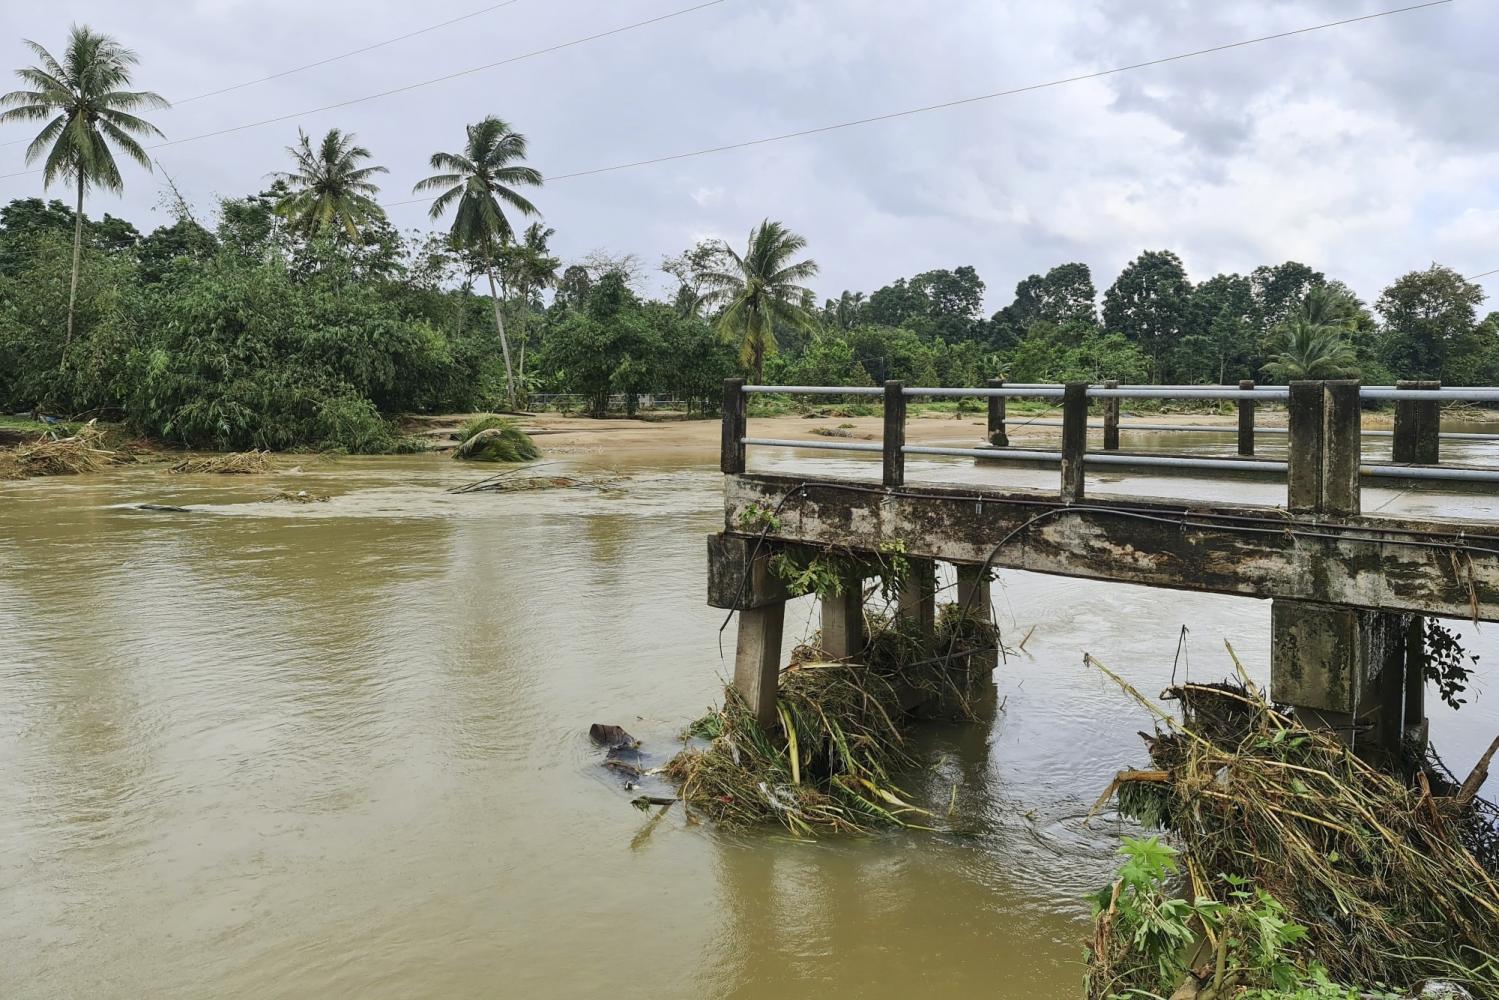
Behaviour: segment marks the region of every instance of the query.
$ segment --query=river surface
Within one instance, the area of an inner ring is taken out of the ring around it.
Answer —
[[[437,457],[313,460],[299,472],[262,477],[179,477],[145,466],[99,476],[0,484],[0,998],[622,998],[949,997],[1032,998],[1078,996],[1090,893],[1109,878],[1122,825],[1112,816],[1083,820],[1116,769],[1142,763],[1147,714],[1081,660],[1088,650],[1151,695],[1171,681],[1182,625],[1191,629],[1176,672],[1207,680],[1226,674],[1225,639],[1262,678],[1268,661],[1268,603],[1004,573],[994,594],[1007,642],[1029,641],[996,672],[1002,709],[987,723],[931,727],[920,735],[921,768],[903,786],[953,814],[940,833],[904,832],[812,843],[769,832],[733,835],[686,823],[678,806],[651,830],[587,739],[590,722],[620,723],[664,757],[686,722],[720,699],[734,635],[705,603],[705,535],[721,525],[721,482],[710,456],[613,456],[608,467],[629,477],[624,491],[448,495],[443,489],[483,475]],[[1494,734],[1494,695],[1482,690],[1457,714],[1432,700],[1433,738],[1463,774]],[[1494,499],[1386,492],[1365,503],[1428,513],[1494,509]],[[760,469],[841,469],[803,452],[756,452]],[[1198,496],[1222,484],[1131,479],[1132,492]],[[993,476],[963,464],[911,463],[911,479]],[[803,600],[787,613],[788,646],[817,628],[815,608]],[[277,487],[334,493],[328,504],[265,502]],[[1486,663],[1499,659],[1499,642],[1459,629]],[[550,472],[596,471],[601,459],[564,458]],[[1233,498],[1276,500],[1277,487],[1247,483]],[[191,505],[187,515],[129,509],[145,502]],[[1012,471],[1010,481],[1054,482],[1055,473]]]

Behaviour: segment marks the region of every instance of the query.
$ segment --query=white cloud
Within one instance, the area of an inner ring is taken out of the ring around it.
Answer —
[[[1492,51],[1499,15],[1494,5],[1461,3],[1291,38],[1107,78],[840,131],[551,184],[536,196],[566,258],[602,246],[652,262],[686,248],[699,233],[743,234],[768,215],[805,234],[822,268],[818,291],[867,290],[922,269],[973,264],[988,283],[991,309],[1005,303],[1016,280],[1066,259],[1089,262],[1102,286],[1142,248],[1174,248],[1198,277],[1296,257],[1347,281],[1369,299],[1401,272],[1437,259],[1470,274],[1499,267],[1499,139],[1490,105],[1499,77]],[[404,201],[432,151],[459,145],[464,124],[494,112],[530,136],[535,164],[549,175],[672,154],[1067,76],[1380,9],[1372,1],[1322,0],[1235,5],[1169,0],[1073,0],[1045,5],[959,0],[937,7],[881,0],[733,0],[670,21],[389,98],[162,150],[161,158],[191,198],[258,190],[298,128],[351,128],[391,170],[384,196]],[[416,8],[391,0],[141,2],[78,0],[65,13],[42,4],[8,4],[0,12],[0,39],[30,37],[57,48],[74,19],[113,33],[142,54],[137,83],[178,98],[280,70],[464,13],[457,0]],[[345,61],[178,108],[158,118],[174,139],[338,101],[471,67],[677,9],[687,1],[521,3]],[[124,202],[100,196],[93,205],[152,226],[157,181],[133,171]],[[0,199],[37,193],[36,178],[0,180]],[[22,146],[0,147],[0,174],[19,168]],[[401,226],[425,224],[420,205],[392,210]],[[15,43],[0,56],[19,66],[27,55]]]

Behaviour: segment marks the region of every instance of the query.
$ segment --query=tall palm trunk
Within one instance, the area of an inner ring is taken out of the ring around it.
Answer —
[[[515,409],[515,396],[514,377],[509,346],[505,331],[501,310],[500,299],[492,265],[485,268],[491,290],[494,317],[503,355],[506,372],[507,403],[511,411]]]
[[[85,189],[85,178],[80,168],[78,179],[72,264],[66,336],[59,367],[64,368],[74,331],[76,302],[81,260],[81,245],[83,226],[83,209]]]

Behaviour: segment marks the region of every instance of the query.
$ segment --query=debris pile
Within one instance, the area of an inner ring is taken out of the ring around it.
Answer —
[[[1407,776],[1388,774],[1363,760],[1332,733],[1306,729],[1274,706],[1246,680],[1241,669],[1239,684],[1184,685],[1165,694],[1181,703],[1182,719],[1163,712],[1113,674],[1109,675],[1158,717],[1157,732],[1145,736],[1154,769],[1121,772],[1114,784],[1121,813],[1174,834],[1186,874],[1185,899],[1229,904],[1251,887],[1284,911],[1284,919],[1307,928],[1299,947],[1337,982],[1413,990],[1434,979],[1457,982],[1479,996],[1499,998],[1499,881],[1473,849],[1494,841],[1493,810],[1475,796],[1482,777],[1462,784],[1440,782],[1419,762]],[[1139,939],[1107,934],[1112,907],[1103,908],[1091,960],[1095,996],[1134,995],[1129,991],[1159,989],[1157,965],[1138,954]],[[1206,996],[1231,996],[1223,968],[1196,968],[1187,960]]]
[[[939,619],[933,651],[904,619],[870,616],[870,639],[860,663],[829,661],[813,646],[799,647],[779,680],[778,725],[764,730],[731,685],[723,707],[693,724],[687,734],[696,742],[667,763],[663,773],[675,785],[690,811],[731,829],[779,823],[795,834],[864,832],[880,825],[919,825],[929,813],[906,800],[894,777],[913,763],[906,749],[905,731],[912,718],[934,705],[946,713],[967,713],[978,684],[989,682],[988,661],[979,654],[995,648],[998,634],[991,624],[948,605]]]
[[[237,475],[264,474],[274,470],[270,451],[248,451],[204,456],[195,456],[184,458],[172,466],[170,471],[176,473],[201,474],[230,474]]]
[[[104,446],[103,433],[92,420],[67,437],[49,437],[0,452],[0,480],[96,472],[109,465],[129,461],[129,457]]]

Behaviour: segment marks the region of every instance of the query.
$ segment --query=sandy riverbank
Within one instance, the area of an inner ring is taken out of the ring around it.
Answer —
[[[718,420],[654,421],[624,419],[597,420],[586,417],[540,414],[522,418],[521,422],[544,452],[566,454],[597,454],[618,452],[687,454],[706,462],[715,461],[720,447],[721,425]],[[806,417],[792,415],[750,418],[749,436],[784,440],[878,442],[883,438],[881,417]],[[912,415],[907,426],[907,443],[930,446],[977,447],[984,443],[986,422],[982,415],[931,412]],[[1060,435],[1059,427],[1027,425],[1031,419],[1056,419],[1060,413],[1016,414],[1007,423],[1012,441],[1040,442]],[[1152,415],[1135,419],[1149,423],[1235,426],[1235,417],[1194,414]]]

